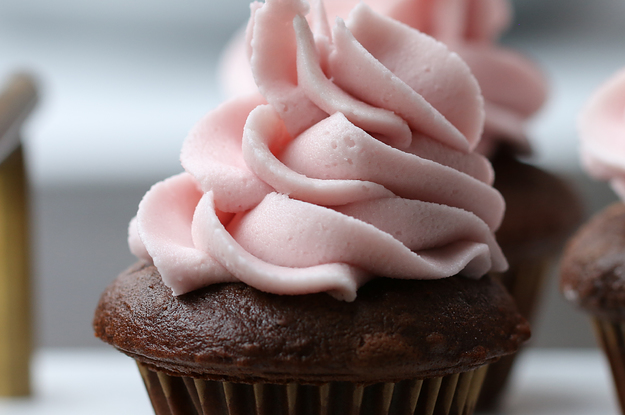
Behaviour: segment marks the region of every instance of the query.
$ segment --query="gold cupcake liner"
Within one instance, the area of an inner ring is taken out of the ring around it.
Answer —
[[[511,263],[507,272],[492,275],[500,280],[514,299],[520,314],[531,323],[535,312],[543,285],[555,259],[552,255]],[[490,365],[477,406],[481,410],[489,410],[496,407],[508,382],[517,354],[516,353],[504,357]]]
[[[487,369],[486,365],[471,371],[437,378],[401,381],[396,383],[381,383],[365,386],[348,382],[332,382],[321,385],[308,385],[292,383],[284,385],[270,384],[253,384],[213,381],[171,376],[161,372],[154,371],[141,363],[137,363],[156,415],[472,415]]]
[[[610,365],[619,403],[621,408],[621,413],[625,414],[625,322],[616,322],[594,317],[592,320],[596,335],[599,343],[608,358]]]

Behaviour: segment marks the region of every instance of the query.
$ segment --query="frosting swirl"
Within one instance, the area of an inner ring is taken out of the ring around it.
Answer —
[[[497,40],[511,20],[511,9],[508,0],[368,0],[367,4],[375,11],[405,24],[444,42],[451,49],[458,53],[469,66],[481,87],[484,96],[486,116],[483,136],[478,151],[488,156],[494,152],[500,142],[505,142],[520,153],[529,153],[531,148],[525,132],[527,120],[540,109],[546,98],[546,81],[535,64],[520,54],[497,44]],[[224,54],[221,64],[222,81],[227,94],[231,96],[256,90],[246,54],[246,38],[242,32],[238,37],[234,38]],[[350,10],[358,4],[361,0],[334,0],[324,1],[328,16],[346,18]],[[323,24],[312,18],[308,18],[315,25]],[[248,30],[247,43],[251,39]]]
[[[354,300],[358,288],[375,275],[397,278],[437,279],[459,274],[478,279],[490,270],[502,271],[508,266],[493,236],[503,217],[504,201],[492,186],[493,174],[489,161],[473,151],[481,136],[484,113],[479,87],[466,64],[440,42],[360,4],[354,8],[347,23],[340,20],[330,30],[321,2],[314,7],[315,34],[305,18],[309,6],[302,0],[271,0],[251,6],[251,65],[260,93],[228,100],[198,123],[182,146],[181,159],[185,172],[155,185],[145,196],[130,227],[129,238],[132,253],[155,263],[164,281],[177,295],[217,282],[241,281],[261,290],[281,294],[299,294],[325,291],[339,299]]]
[[[609,180],[613,188],[622,200],[625,200],[625,68],[608,80],[595,92],[580,114],[578,126],[581,144],[580,150],[582,162],[587,171],[593,176],[602,180]]]

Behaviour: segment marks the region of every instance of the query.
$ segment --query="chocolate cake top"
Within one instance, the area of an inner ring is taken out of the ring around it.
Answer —
[[[366,383],[414,378],[427,378],[470,370],[517,350],[518,346],[529,337],[529,325],[518,313],[512,300],[500,284],[487,277],[477,280],[455,277],[429,281],[376,278],[361,288],[354,303],[339,301],[324,293],[294,296],[283,296],[261,292],[242,283],[217,284],[176,298],[164,285],[155,267],[139,263],[122,274],[103,294],[96,311],[94,322],[96,336],[147,365],[170,374],[197,378],[267,383],[348,381]]]
[[[611,319],[621,320],[625,319],[625,204],[617,202],[596,215],[575,234],[568,244],[562,260],[561,271],[561,290],[566,298],[579,306],[596,315]]]

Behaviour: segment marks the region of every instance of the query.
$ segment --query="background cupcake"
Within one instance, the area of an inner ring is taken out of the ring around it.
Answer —
[[[625,268],[625,204],[617,202],[596,215],[576,233],[567,246],[561,267],[561,289],[566,299],[587,311],[592,317],[599,343],[607,355],[610,362],[621,409],[625,414],[625,352],[623,326],[625,319],[625,278],[623,272]],[[625,163],[623,141],[625,134],[625,71],[621,71],[604,84],[592,97],[580,116],[579,127],[583,165],[593,177],[608,181],[622,200],[625,196]]]
[[[526,121],[540,109],[546,98],[547,92],[545,79],[535,64],[520,54],[497,44],[498,38],[511,22],[511,6],[507,0],[486,1],[482,0],[436,0],[371,0],[364,2],[376,12],[394,19],[442,41],[468,64],[479,83],[485,100],[486,115],[483,135],[477,151],[491,157],[504,143],[518,154],[530,154],[531,146],[526,136]],[[241,31],[230,43],[224,52],[221,64],[221,78],[225,95],[232,96],[248,93],[256,89],[249,63],[249,38]],[[329,22],[332,26],[336,17],[348,20],[349,12],[360,2],[356,0],[335,0],[324,2]]]
[[[362,408],[362,413],[432,413],[472,413],[486,364],[514,351],[529,335],[528,327],[505,292],[485,274],[506,269],[507,263],[493,236],[503,217],[503,197],[492,186],[492,169],[487,159],[473,151],[481,136],[484,115],[479,87],[465,63],[436,40],[358,4],[347,24],[340,22],[330,31],[321,3],[313,6],[314,33],[304,17],[309,5],[297,0],[273,0],[253,6],[250,28],[251,62],[259,93],[232,99],[199,121],[183,146],[181,160],[186,172],[154,185],[141,202],[136,219],[131,222],[129,239],[132,251],[144,261],[120,276],[101,298],[94,322],[96,335],[137,359],[158,414],[222,406],[224,414],[245,413],[255,407],[260,413],[306,413],[315,407],[341,414]],[[282,409],[267,409],[270,401]]]

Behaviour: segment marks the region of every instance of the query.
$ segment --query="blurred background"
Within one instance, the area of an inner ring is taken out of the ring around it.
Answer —
[[[0,80],[16,70],[29,70],[39,79],[42,101],[26,127],[26,147],[32,190],[35,294],[37,345],[48,347],[105,347],[92,337],[91,318],[100,293],[119,272],[135,261],[126,246],[126,227],[144,193],[155,182],[181,171],[177,155],[187,132],[201,116],[221,102],[215,66],[224,43],[248,19],[248,0],[1,0],[0,5]],[[579,170],[574,118],[592,90],[620,67],[625,67],[625,0],[516,0],[515,4],[516,19],[502,41],[529,54],[543,67],[551,82],[551,99],[530,128],[537,154],[530,161],[568,178],[584,197],[589,214],[616,199],[605,184],[593,182]],[[559,297],[554,269],[534,331],[533,347],[594,347],[589,322]]]

